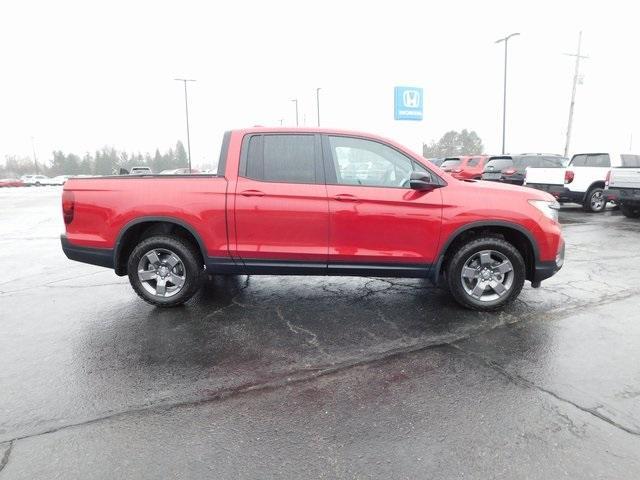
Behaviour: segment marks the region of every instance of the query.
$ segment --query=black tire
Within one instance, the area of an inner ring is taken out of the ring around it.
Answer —
[[[446,275],[448,287],[455,301],[465,308],[482,311],[489,311],[498,309],[517,298],[523,287],[526,275],[525,263],[521,254],[512,244],[500,237],[484,236],[486,237],[475,238],[460,246],[456,252],[449,259],[446,265]],[[508,282],[508,287],[501,297],[496,291],[492,295],[498,295],[497,299],[490,299],[491,295],[486,295],[489,299],[482,300],[474,297],[465,289],[465,281],[461,276],[466,263],[482,252],[498,252],[494,255],[505,257],[510,263],[513,270],[507,273],[511,275],[510,282],[504,273],[501,278],[503,286]]]
[[[636,206],[626,205],[622,204],[624,205],[620,205],[620,209],[624,216],[628,218],[640,218],[640,206]]]
[[[184,304],[197,292],[202,283],[203,265],[198,250],[189,242],[179,237],[163,235],[159,235],[144,239],[132,250],[127,262],[127,271],[131,285],[137,294],[148,303],[160,307],[172,307]],[[183,267],[181,272],[184,277],[184,282],[179,291],[171,296],[165,297],[154,295],[146,289],[138,274],[138,267],[142,258],[155,249],[171,252],[179,259]]]
[[[588,191],[583,204],[583,209],[588,212],[593,213],[600,213],[604,211],[606,207],[606,200],[603,195],[604,189],[600,187],[594,187]]]

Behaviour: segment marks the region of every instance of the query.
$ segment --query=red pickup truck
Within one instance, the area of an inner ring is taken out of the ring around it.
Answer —
[[[415,153],[387,139],[368,134],[322,129],[253,128],[228,132],[224,135],[217,174],[179,175],[135,175],[94,178],[71,178],[65,185],[61,201],[66,230],[60,241],[67,258],[114,269],[118,276],[128,275],[133,288],[145,301],[158,306],[174,306],[187,302],[198,289],[204,274],[342,275],[427,278],[447,285],[456,301],[465,307],[481,310],[496,309],[518,296],[526,278],[535,287],[559,270],[564,260],[564,244],[557,216],[558,205],[548,193],[493,183],[457,180]]]

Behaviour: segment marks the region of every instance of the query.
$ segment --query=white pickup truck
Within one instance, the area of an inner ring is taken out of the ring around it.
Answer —
[[[620,206],[622,212],[626,217],[633,218],[640,218],[640,155],[622,154],[621,159],[622,164],[620,167],[611,169],[606,178],[604,195],[607,200],[616,201]]]
[[[547,191],[557,198],[560,203],[576,203],[582,205],[585,211],[594,212],[603,212],[606,206],[607,200],[604,195],[606,177],[612,167],[623,167],[622,158],[625,154],[611,153],[581,153],[573,156],[568,166],[564,169],[552,168],[528,168],[526,173],[524,186]]]

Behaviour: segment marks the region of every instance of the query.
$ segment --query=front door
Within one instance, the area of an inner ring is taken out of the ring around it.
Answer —
[[[277,269],[316,268],[322,274],[326,269],[328,250],[328,202],[320,154],[320,136],[312,134],[265,134],[250,136],[244,140],[239,176],[236,187],[234,215],[236,239],[236,252],[246,266],[271,268],[275,274]]]
[[[362,138],[335,135],[323,137],[323,146],[327,179],[327,192],[329,200],[329,270],[357,271],[362,268],[382,275],[393,270],[409,272],[417,269],[426,275],[436,256],[441,224],[442,201],[440,190],[418,191],[409,188],[410,174],[415,170],[428,171],[425,167],[393,147],[380,142]]]

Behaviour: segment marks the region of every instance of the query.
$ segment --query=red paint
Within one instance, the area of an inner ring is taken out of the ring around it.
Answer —
[[[487,162],[489,157],[486,155],[474,155],[472,156],[465,156],[461,157],[461,163],[451,171],[452,175],[456,178],[463,180],[470,179],[480,179],[483,173],[484,167]]]
[[[389,140],[368,134],[319,129],[253,128],[231,132],[225,177],[195,176],[159,176],[148,178],[97,178],[68,180],[64,188],[65,216],[69,217],[70,195],[73,191],[73,220],[66,225],[67,238],[71,245],[113,249],[118,236],[127,224],[142,217],[169,217],[188,225],[202,238],[208,257],[296,260],[323,262],[332,261],[380,263],[436,263],[443,248],[457,230],[474,222],[498,221],[515,225],[527,231],[537,244],[540,261],[554,261],[562,239],[560,226],[527,202],[531,199],[554,200],[550,195],[540,191],[491,182],[460,182],[436,167],[419,155]],[[256,181],[238,176],[242,138],[249,133],[288,133],[295,132],[353,135],[382,142],[404,153],[446,181],[447,185],[427,191],[418,191],[406,188],[383,188],[364,186],[292,184]],[[481,160],[476,171],[481,171],[485,162]]]

